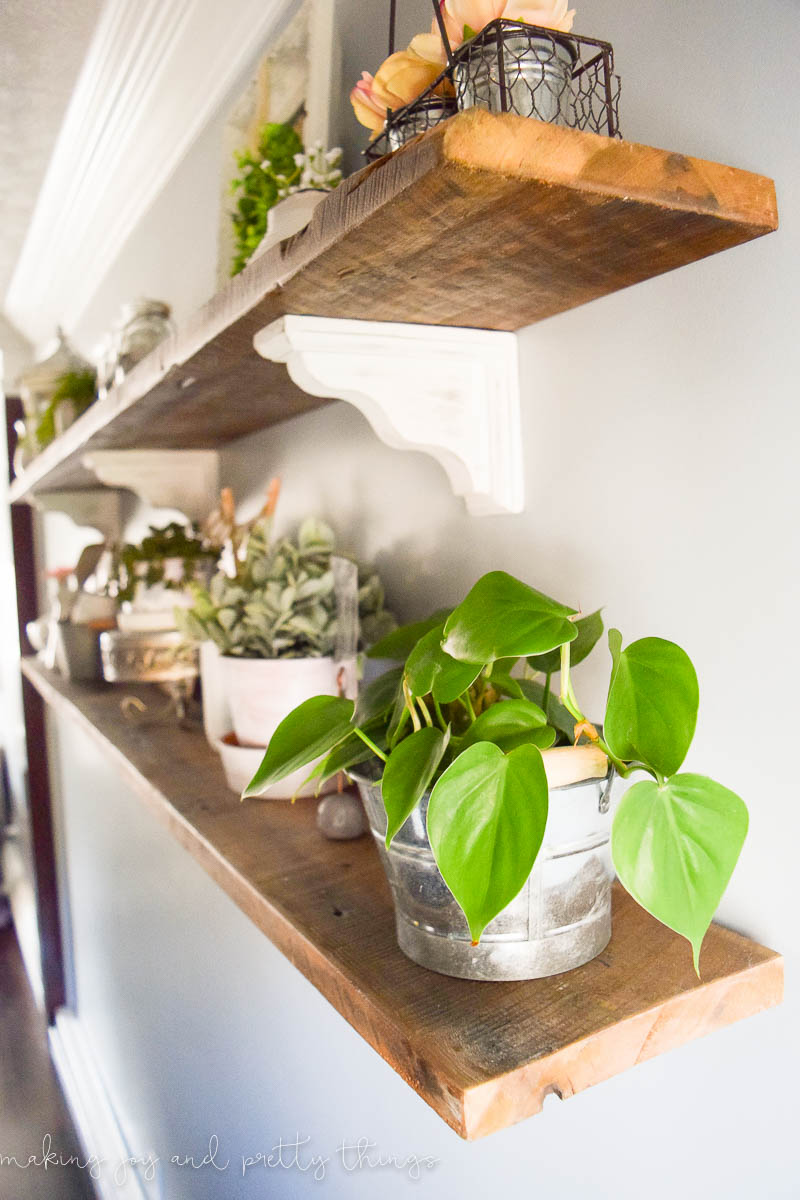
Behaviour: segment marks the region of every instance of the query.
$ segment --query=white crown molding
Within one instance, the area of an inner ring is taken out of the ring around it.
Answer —
[[[9,318],[33,343],[41,343],[60,322],[69,330],[84,310],[126,240],[198,134],[207,125],[268,40],[299,7],[299,0],[140,0],[107,0],[65,117],[4,306]]]
[[[130,489],[152,507],[175,509],[192,521],[202,521],[214,507],[219,495],[219,454],[213,450],[123,450],[93,450],[82,457],[82,465],[93,472],[101,483],[110,487]]]
[[[355,406],[368,420],[379,438],[392,447],[427,452],[445,469],[454,493],[462,496],[473,516],[522,512],[524,501],[516,334],[460,328],[289,315],[267,326],[254,336],[254,347],[264,358],[285,363],[292,381],[312,395],[343,400]]]

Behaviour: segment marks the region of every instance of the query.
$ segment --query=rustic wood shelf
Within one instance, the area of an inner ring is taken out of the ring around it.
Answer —
[[[318,207],[308,228],[255,261],[29,465],[10,490],[14,501],[41,491],[97,486],[80,459],[91,448],[212,448],[326,403],[294,386],[283,366],[263,361],[253,349],[253,335],[281,316],[293,314],[514,330],[772,231],[778,226],[773,181],[730,167],[515,116],[474,110],[459,115],[348,179]]]
[[[455,1131],[465,1138],[478,1138],[537,1113],[550,1092],[564,1098],[661,1053],[782,1001],[783,961],[776,953],[716,924],[708,933],[702,955],[703,982],[694,976],[688,944],[643,913],[619,886],[614,892],[614,935],[605,953],[580,969],[547,980],[498,984],[467,982],[433,974],[413,964],[397,949],[390,893],[376,850],[369,837],[345,844],[326,841],[315,830],[315,803],[241,802],[226,789],[218,758],[199,729],[187,731],[167,722],[134,725],[120,714],[121,690],[111,686],[71,684],[26,659],[23,674],[49,704],[85,729],[144,803],[238,905],[349,1022]],[[124,693],[153,697],[153,691],[126,687]]]

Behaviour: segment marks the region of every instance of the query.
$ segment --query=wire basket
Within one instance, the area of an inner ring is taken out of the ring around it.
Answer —
[[[493,112],[506,112],[612,137],[620,137],[618,111],[621,83],[614,71],[614,48],[606,42],[503,19],[492,21],[477,35],[449,54],[449,63],[426,91],[409,104],[388,114],[384,129],[363,152],[370,162],[437,124],[457,111],[478,107]],[[452,90],[452,97],[441,95]]]

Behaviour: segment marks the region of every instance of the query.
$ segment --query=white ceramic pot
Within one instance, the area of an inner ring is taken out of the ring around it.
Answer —
[[[271,208],[267,215],[267,229],[264,237],[248,261],[253,261],[284,240],[303,230],[309,223],[315,209],[328,195],[328,190],[310,188],[301,190],[286,197]]]
[[[232,727],[232,720],[223,671],[222,657],[218,648],[214,642],[208,640],[199,645],[199,664],[202,695],[202,706],[204,730],[209,743],[219,750],[218,741],[228,734]]]
[[[343,666],[331,657],[311,658],[255,659],[222,656],[221,662],[233,727],[240,746],[266,746],[280,722],[297,706],[314,695],[339,695],[339,672],[344,669],[342,693],[352,698],[355,694],[355,663]]]
[[[228,786],[239,796],[253,777],[261,762],[266,748],[239,745],[234,733],[229,733],[215,740],[214,747],[220,755]],[[287,777],[267,790],[261,799],[290,799],[295,793],[300,798],[312,797],[316,795],[315,780],[305,787],[301,787],[313,767],[309,765]],[[321,797],[335,790],[337,783],[335,778],[326,783],[320,790]]]

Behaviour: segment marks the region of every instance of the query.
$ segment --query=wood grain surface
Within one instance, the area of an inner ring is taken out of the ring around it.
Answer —
[[[514,330],[772,231],[778,226],[773,181],[730,167],[516,116],[472,110],[458,115],[346,180],[316,209],[308,228],[259,257],[33,461],[10,491],[15,501],[37,490],[92,486],[93,478],[80,461],[88,448],[212,448],[327,402],[300,391],[282,366],[262,361],[252,348],[253,334],[286,313]]]
[[[121,714],[121,696],[134,693],[153,702],[154,693],[146,688],[70,684],[28,659],[22,670],[50,705],[83,727],[151,812],[298,969],[401,1076],[463,1138],[478,1138],[537,1113],[548,1093],[566,1097],[667,1050],[781,1002],[784,963],[778,954],[717,924],[709,930],[702,954],[702,982],[694,976],[688,944],[644,913],[621,888],[615,886],[613,939],[599,958],[574,971],[545,980],[496,984],[457,980],[425,971],[397,949],[390,891],[371,838],[342,843],[326,841],[315,829],[315,802],[250,801],[242,804],[226,787],[217,755],[209,747],[200,728],[185,730],[165,721],[134,725]]]

